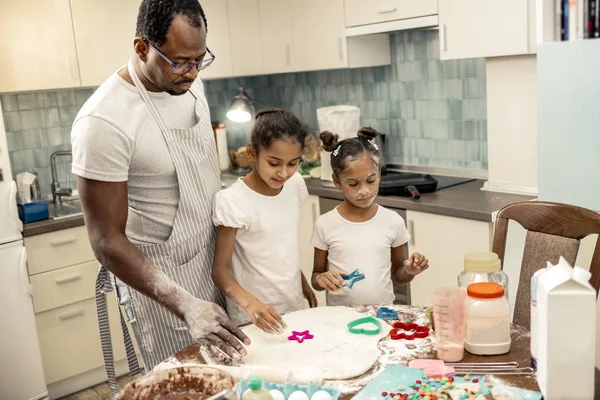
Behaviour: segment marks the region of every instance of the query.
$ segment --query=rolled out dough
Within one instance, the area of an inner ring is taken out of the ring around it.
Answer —
[[[347,379],[362,375],[370,369],[381,354],[378,345],[379,340],[389,334],[391,328],[385,321],[381,321],[381,332],[377,335],[352,334],[347,330],[347,323],[366,316],[346,307],[320,307],[295,312],[282,316],[288,327],[284,334],[274,335],[265,333],[252,324],[242,329],[250,337],[252,344],[247,347],[248,353],[243,360],[247,367],[275,368],[281,371],[304,372],[316,374],[324,379]],[[304,331],[308,329],[314,338],[300,343],[286,339],[293,331]]]

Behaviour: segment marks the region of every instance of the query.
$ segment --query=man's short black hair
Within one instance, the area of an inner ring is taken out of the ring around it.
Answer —
[[[207,21],[203,10],[198,0],[143,0],[140,6],[138,15],[136,31],[136,36],[150,42],[159,47],[166,43],[167,40],[166,36],[175,15],[180,14],[187,18],[191,26],[198,28],[202,26],[202,21],[204,22],[204,26],[207,27]]]

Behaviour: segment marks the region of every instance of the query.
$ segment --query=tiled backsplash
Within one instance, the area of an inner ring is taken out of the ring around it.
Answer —
[[[211,118],[227,123],[229,147],[246,145],[251,124],[239,124],[226,120],[225,113],[239,86],[244,84],[259,109],[269,105],[290,109],[317,131],[316,109],[325,106],[348,104],[358,106],[361,111],[361,122],[387,134],[387,155],[391,162],[399,164],[426,165],[460,168],[487,169],[487,144],[485,59],[440,61],[438,30],[395,33],[391,35],[392,66],[284,74],[246,78],[237,78],[205,82],[205,89],[211,109]]]
[[[41,191],[45,195],[50,194],[51,175],[50,164],[50,156],[54,151],[71,149],[70,133],[73,120],[81,107],[94,91],[90,89],[78,89],[76,90],[0,95],[12,169],[14,176],[24,171],[37,172],[40,182]],[[70,173],[70,157],[58,157],[57,162],[57,176],[62,187],[69,187],[76,188],[76,177]]]
[[[361,122],[387,134],[387,155],[391,163],[481,169],[487,169],[487,137],[485,75],[485,61],[481,59],[450,61],[439,61],[438,31],[416,31],[391,34],[392,66],[298,73],[208,81],[204,84],[213,120],[227,122],[229,146],[235,148],[247,143],[251,124],[237,124],[226,120],[225,113],[240,84],[245,85],[259,107],[272,106],[288,108],[309,124],[317,132],[316,108],[347,103],[361,109]],[[92,93],[92,88],[62,91],[0,95],[12,167],[14,175],[26,170],[38,172],[43,193],[49,195],[51,182],[50,157],[53,151],[70,149],[70,129],[77,112]],[[62,186],[75,187],[75,177],[70,174],[70,159],[63,157],[57,159],[59,180]]]

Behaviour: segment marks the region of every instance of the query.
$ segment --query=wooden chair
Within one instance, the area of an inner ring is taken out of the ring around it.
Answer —
[[[510,204],[498,212],[493,242],[493,250],[504,263],[506,242],[509,220],[514,220],[523,226],[527,231],[513,319],[513,323],[529,328],[530,324],[530,312],[531,278],[534,272],[546,266],[547,261],[557,263],[562,255],[571,265],[575,264],[581,239],[593,234],[600,234],[600,214],[584,208],[558,203],[534,201]],[[590,268],[592,275],[590,282],[597,292],[600,288],[600,235],[595,247]]]

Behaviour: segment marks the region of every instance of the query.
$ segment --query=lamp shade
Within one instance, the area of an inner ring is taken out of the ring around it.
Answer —
[[[226,115],[228,119],[232,121],[241,123],[250,121],[254,113],[254,109],[252,101],[248,94],[246,92],[244,87],[240,86],[238,93],[233,100]]]

